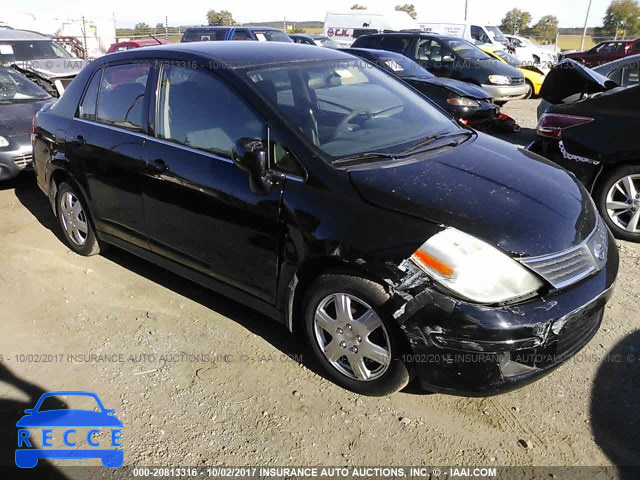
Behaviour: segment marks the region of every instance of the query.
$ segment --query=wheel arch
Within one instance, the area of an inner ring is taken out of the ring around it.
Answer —
[[[303,305],[304,299],[310,287],[314,281],[323,275],[331,274],[354,275],[372,281],[381,285],[388,294],[392,294],[390,286],[379,277],[358,263],[350,262],[338,257],[332,256],[315,257],[301,265],[296,271],[289,287],[288,298],[287,326],[291,332],[298,332],[303,324]]]

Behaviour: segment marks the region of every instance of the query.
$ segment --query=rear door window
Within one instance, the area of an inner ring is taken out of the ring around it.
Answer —
[[[394,36],[390,36],[383,38],[383,39],[380,45],[381,49],[398,53],[404,53],[407,49],[410,42],[410,39],[406,37]]]
[[[106,68],[103,74],[98,97],[97,122],[134,130],[142,130],[143,120],[143,107],[146,87],[150,66],[132,65],[119,65]]]
[[[236,29],[233,34],[232,40],[242,40],[240,41],[247,40],[252,40],[249,33],[246,29]]]

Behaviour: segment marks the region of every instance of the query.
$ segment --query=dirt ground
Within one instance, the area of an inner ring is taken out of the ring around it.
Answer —
[[[640,245],[620,242],[621,266],[614,298],[607,307],[602,329],[578,356],[538,382],[508,394],[487,398],[467,398],[420,392],[415,386],[386,398],[361,397],[344,390],[322,377],[302,341],[260,314],[117,249],[88,259],[71,253],[57,237],[56,222],[45,197],[30,176],[0,185],[0,311],[2,316],[0,340],[0,465],[12,465],[17,421],[25,408],[32,408],[43,391],[78,390],[97,392],[106,408],[113,408],[124,425],[122,437],[126,465],[200,466],[207,465],[433,465],[550,466],[640,464],[640,281]],[[536,100],[509,103],[504,111],[515,116],[525,128],[521,134],[504,137],[523,146],[534,133]]]

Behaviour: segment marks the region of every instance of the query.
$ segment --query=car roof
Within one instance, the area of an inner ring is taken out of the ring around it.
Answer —
[[[25,30],[7,29],[2,28],[0,31],[0,41],[13,40],[21,41],[24,40],[52,40],[48,37],[35,32]]]
[[[414,31],[407,31],[405,32],[394,32],[373,34],[369,35],[365,35],[358,38],[371,37],[392,37],[396,36],[403,37],[409,36],[414,37],[424,37],[435,38],[445,40],[461,40],[461,38],[453,36],[447,35],[442,35],[435,33],[430,32]]]
[[[113,61],[120,59],[133,58],[152,58],[157,55],[170,52],[190,54],[196,54],[223,63],[231,69],[261,65],[279,64],[287,62],[303,62],[317,60],[336,60],[353,58],[347,54],[331,49],[318,48],[314,46],[280,42],[258,42],[220,41],[218,42],[192,42],[149,47],[110,54]]]
[[[257,29],[264,30],[283,31],[279,29],[272,27],[263,26],[244,25],[222,26],[210,26],[204,25],[206,26],[190,26],[185,29],[190,30],[190,29],[209,30],[214,30],[229,29],[233,28],[237,29],[241,28],[248,29]]]

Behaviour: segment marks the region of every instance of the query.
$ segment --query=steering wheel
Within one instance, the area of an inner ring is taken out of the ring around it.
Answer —
[[[335,139],[341,135],[344,131],[348,130],[348,126],[351,121],[360,115],[366,116],[368,120],[382,116],[387,113],[397,110],[400,112],[404,109],[404,105],[399,105],[374,113],[357,110],[352,111],[344,117],[336,127],[335,132],[331,137],[330,141]]]

